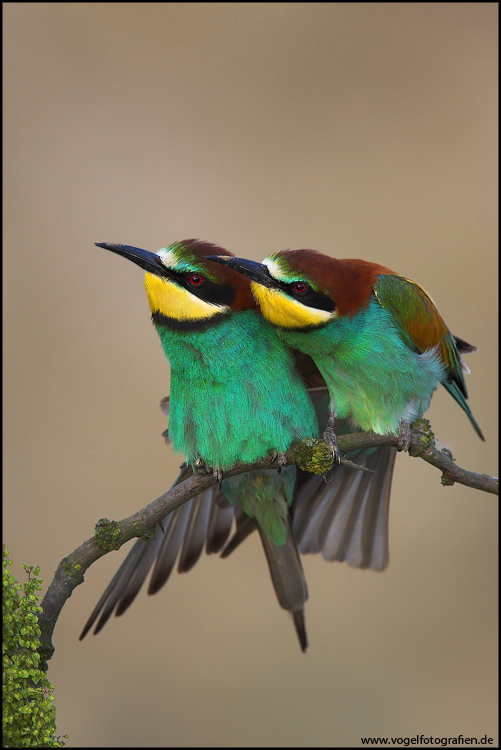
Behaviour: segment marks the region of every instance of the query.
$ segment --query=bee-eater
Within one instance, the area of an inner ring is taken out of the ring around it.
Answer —
[[[189,466],[183,469],[175,484],[188,478],[197,459],[221,472],[232,467],[236,461],[253,462],[274,451],[281,454],[295,441],[319,434],[313,403],[323,424],[326,420],[329,400],[326,384],[310,357],[291,352],[259,311],[251,292],[249,280],[231,269],[208,261],[206,255],[231,256],[226,250],[198,240],[186,240],[153,253],[124,245],[98,244],[129,259],[146,271],[145,284],[154,324],[171,367],[169,439],[186,454]],[[247,473],[222,481],[222,488],[212,487],[168,515],[156,528],[153,540],[137,540],[104,593],[81,634],[82,639],[99,616],[95,632],[99,632],[114,610],[118,616],[129,607],[155,562],[148,593],[156,593],[168,579],[179,554],[178,572],[190,570],[199,558],[205,544],[207,554],[222,550],[235,519],[238,531],[223,553],[224,557],[257,526],[263,545],[279,604],[292,614],[302,649],[306,651],[307,641],[303,611],[308,592],[295,540],[301,552],[322,552],[328,560],[344,560],[360,568],[384,569],[388,560],[388,505],[394,449],[357,452],[357,462],[378,473],[359,472],[340,465],[329,482],[290,466],[278,473],[274,470]]]
[[[410,423],[424,414],[439,383],[443,385],[466,413],[480,438],[485,439],[467,403],[467,391],[463,375],[464,365],[461,354],[477,350],[474,346],[452,335],[427,292],[418,284],[381,265],[357,259],[336,259],[311,250],[287,250],[270,255],[260,264],[246,259],[217,257],[211,259],[240,272],[252,280],[252,289],[264,316],[275,326],[281,338],[289,345],[312,357],[328,386],[330,397],[330,424],[337,418],[349,418],[362,430],[371,430],[379,434],[400,434],[403,446],[408,440]]]

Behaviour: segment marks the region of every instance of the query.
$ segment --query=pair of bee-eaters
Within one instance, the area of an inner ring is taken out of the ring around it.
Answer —
[[[121,615],[133,601],[154,562],[148,593],[154,593],[164,586],[179,556],[178,571],[185,572],[196,563],[205,545],[207,554],[223,550],[223,557],[257,527],[280,605],[292,613],[302,651],[308,647],[303,608],[309,596],[299,554],[323,552],[325,559],[344,561],[361,568],[384,569],[388,563],[388,515],[390,488],[396,449],[389,447],[366,449],[350,455],[364,471],[336,462],[328,481],[290,465],[280,470],[253,471],[224,480],[224,472],[239,462],[251,464],[273,453],[279,456],[299,440],[318,437],[321,429],[334,457],[340,459],[334,432],[370,430],[380,434],[400,433],[403,447],[407,444],[410,423],[423,415],[438,384],[442,384],[465,411],[479,436],[484,437],[468,406],[461,355],[476,348],[451,334],[430,297],[419,285],[377,264],[359,260],[338,260],[310,250],[283,251],[269,256],[261,264],[238,258],[219,247],[199,240],[184,240],[153,253],[133,247],[104,243],[99,246],[124,256],[146,270],[145,285],[154,324],[171,367],[169,437],[176,449],[185,453],[187,462],[176,482],[186,479],[198,462],[212,468],[221,482],[170,513],[155,530],[154,539],[137,541],[102,596],[83,631],[82,639],[99,616],[95,632],[100,630],[114,610]],[[225,548],[234,520],[237,532]]]

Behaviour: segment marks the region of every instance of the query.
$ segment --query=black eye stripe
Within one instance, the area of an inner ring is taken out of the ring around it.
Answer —
[[[310,307],[329,312],[333,312],[336,308],[335,302],[327,295],[315,290],[305,281],[299,280],[291,283],[287,283],[276,280],[277,286],[291,298],[299,301],[303,304]],[[304,286],[304,290],[300,288]],[[300,289],[297,288],[299,285]]]
[[[202,273],[190,272],[183,272],[171,270],[169,272],[176,283],[190,292],[190,293],[211,304],[231,306],[235,297],[235,291],[231,286],[220,284],[214,282]]]

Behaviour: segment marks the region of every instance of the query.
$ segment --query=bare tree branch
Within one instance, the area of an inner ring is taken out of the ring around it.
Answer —
[[[96,534],[66,557],[62,559],[42,602],[43,611],[38,618],[41,631],[41,659],[46,662],[53,655],[52,634],[61,610],[75,588],[84,581],[84,574],[91,564],[113,549],[117,550],[133,537],[148,538],[155,526],[169,513],[217,481],[211,472],[196,474],[159,497],[144,508],[119,523],[102,518],[96,525]],[[420,419],[413,424],[409,452],[410,456],[419,457],[442,471],[441,481],[444,486],[458,483],[493,494],[499,493],[498,479],[466,470],[458,467],[449,449],[438,450],[435,445],[435,439],[428,420]],[[308,440],[290,449],[284,457],[288,464],[296,464],[307,471],[322,474],[328,472],[332,466],[332,459],[324,442],[320,440]],[[337,436],[338,446],[342,453],[371,447],[388,446],[400,447],[400,438],[396,436],[383,436],[368,432]],[[229,477],[256,469],[277,468],[277,456],[251,464],[238,464],[224,475]],[[347,458],[343,463],[354,466]]]

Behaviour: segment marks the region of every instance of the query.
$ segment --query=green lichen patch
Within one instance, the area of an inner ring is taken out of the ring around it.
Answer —
[[[95,526],[95,537],[94,537],[96,544],[106,551],[117,550],[120,548],[120,543],[121,531],[119,522],[113,521],[103,518],[98,521]]]
[[[445,473],[442,473],[440,481],[443,486],[451,486],[455,484],[455,480],[453,479]],[[455,460],[451,451],[447,448],[443,448],[441,452],[453,461]]]
[[[60,563],[62,567],[63,572],[65,576],[70,577],[75,577],[80,583],[84,579],[82,567],[80,564],[72,564],[68,558],[63,558]]]
[[[333,458],[329,448],[323,440],[313,439],[306,439],[296,446],[294,452],[294,462],[302,469],[311,473],[320,474],[325,474],[332,468],[333,462]]]
[[[435,448],[435,436],[428,419],[423,418],[421,419],[415,420],[411,426],[413,433],[410,446],[409,447],[409,455],[414,456],[420,456],[424,454],[428,448]]]

